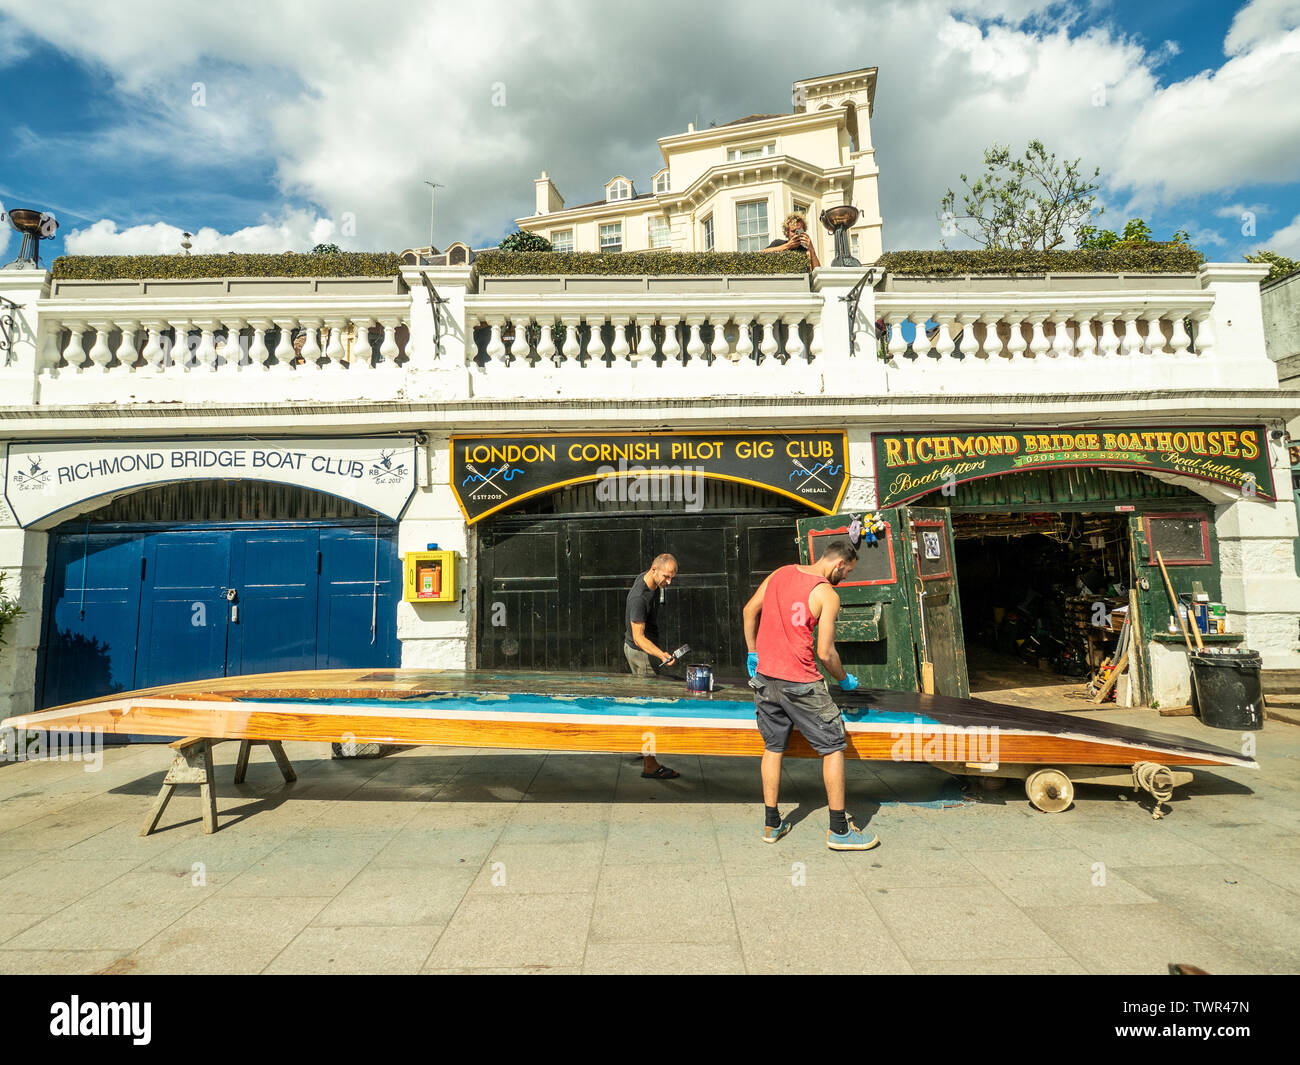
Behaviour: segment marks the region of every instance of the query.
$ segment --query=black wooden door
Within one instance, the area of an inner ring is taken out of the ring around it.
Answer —
[[[674,554],[680,573],[664,594],[660,618],[661,645],[669,652],[685,642],[693,648],[688,661],[737,671],[744,665],[745,649],[740,613],[748,597],[772,568],[798,560],[793,514],[704,514],[502,519],[479,530],[478,667],[486,669],[569,669],[620,673],[628,670],[622,650],[625,602],[633,582],[661,552]]]

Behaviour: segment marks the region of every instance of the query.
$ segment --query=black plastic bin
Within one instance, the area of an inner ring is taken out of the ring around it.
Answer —
[[[1240,731],[1258,730],[1263,727],[1263,700],[1260,676],[1262,658],[1257,652],[1247,649],[1225,649],[1218,651],[1189,651],[1194,678],[1193,696],[1198,717],[1206,726]]]

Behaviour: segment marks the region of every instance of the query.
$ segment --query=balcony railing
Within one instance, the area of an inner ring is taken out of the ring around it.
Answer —
[[[216,282],[58,282],[44,297],[13,291],[14,340],[3,374],[7,405],[39,404],[279,402],[283,401],[705,398],[750,395],[993,394],[1276,386],[1276,371],[1263,349],[1257,280],[1246,267],[1204,267],[1200,274],[1005,278],[886,278],[846,299],[864,271],[825,270],[808,277],[476,277],[468,267],[406,268],[401,277],[346,279],[228,279]]]
[[[327,289],[314,279],[183,284],[171,283],[163,295],[152,293],[149,282],[63,285],[39,305],[39,329],[35,365],[41,403],[148,402],[219,402],[396,393],[418,350],[409,328],[410,298],[393,277]]]

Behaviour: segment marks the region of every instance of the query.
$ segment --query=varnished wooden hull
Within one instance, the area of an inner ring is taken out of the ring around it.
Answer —
[[[740,681],[707,697],[688,697],[680,680],[551,673],[503,673],[403,670],[336,670],[268,674],[171,685],[82,702],[7,720],[4,728],[210,738],[433,745],[527,749],[759,756],[763,748],[754,720],[751,692]],[[1149,760],[1169,766],[1255,766],[1253,759],[1198,742],[1098,721],[974,700],[882,691],[834,692],[846,719],[849,758],[906,762],[1121,766]],[[815,755],[796,730],[787,753],[797,756]]]

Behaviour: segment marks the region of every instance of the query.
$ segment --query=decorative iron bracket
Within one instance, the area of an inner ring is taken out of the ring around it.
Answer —
[[[7,364],[10,358],[9,353],[12,349],[13,339],[14,313],[20,309],[19,305],[3,297],[0,297],[0,364]]]
[[[438,357],[440,351],[441,329],[441,306],[449,302],[437,292],[427,274],[422,270],[420,275],[423,283],[429,294],[433,313],[434,327],[434,357]]]
[[[869,283],[873,288],[876,283],[876,267],[872,266],[867,272],[854,286],[848,293],[840,297],[841,301],[848,303],[847,314],[848,314],[849,352],[850,356],[855,355],[855,325],[861,294],[864,287]]]

